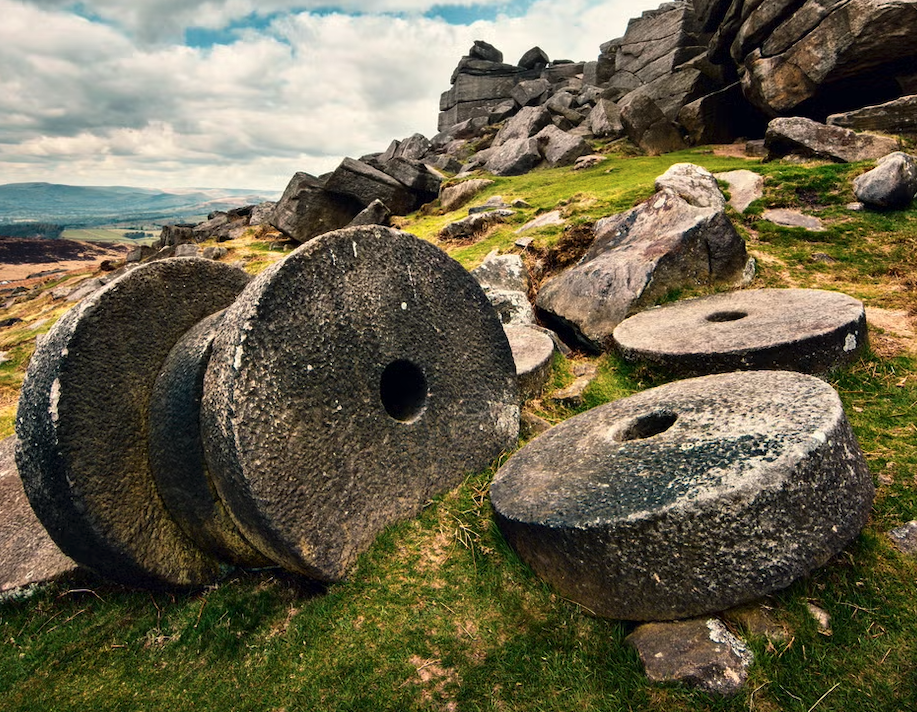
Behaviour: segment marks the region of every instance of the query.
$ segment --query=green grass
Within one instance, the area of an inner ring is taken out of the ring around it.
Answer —
[[[130,244],[145,245],[151,244],[157,240],[158,236],[136,239],[125,238],[125,233],[133,233],[137,230],[116,228],[97,228],[95,229],[71,229],[65,230],[62,234],[62,238],[70,240],[97,242],[126,242]]]
[[[418,518],[390,527],[360,560],[347,581],[321,590],[281,571],[241,572],[204,591],[170,594],[129,591],[84,574],[53,583],[23,600],[0,602],[0,708],[7,710],[356,710],[633,711],[900,712],[917,708],[917,561],[894,551],[884,532],[917,517],[917,361],[906,340],[872,331],[873,350],[852,368],[832,375],[878,486],[872,516],[862,536],[827,565],[767,601],[792,634],[784,643],[746,636],[757,658],[746,690],[726,700],[677,685],[649,685],[635,652],[624,641],[633,624],[595,618],[539,581],[508,547],[494,525],[487,494],[493,470],[469,477],[462,486],[430,503]],[[741,161],[696,151],[654,158],[616,158],[588,172],[539,171],[517,179],[501,179],[480,197],[524,198],[534,207],[477,243],[454,249],[452,254],[471,267],[491,249],[511,250],[517,224],[567,201],[572,219],[590,221],[651,195],[653,179],[674,162],[690,160],[717,171],[745,167],[767,175],[766,194],[746,216],[732,215],[761,265],[755,286],[811,286],[848,291],[868,305],[917,314],[917,209],[883,214],[848,212],[850,178],[864,166],[794,166]],[[577,412],[664,382],[657,374],[607,355],[592,359],[600,374],[587,391],[583,407],[572,411],[544,399],[534,405],[538,413],[555,423]],[[0,333],[0,349],[15,353],[13,363],[0,367],[0,387],[16,390],[33,338],[25,324]],[[771,226],[759,219],[766,207],[797,207],[822,217],[829,229],[819,234]],[[460,211],[448,216],[409,217],[404,227],[430,238]],[[39,296],[14,308],[31,321],[58,308]],[[822,635],[805,607],[811,602],[831,614],[832,635]],[[569,385],[574,362],[556,357],[553,386]],[[261,243],[232,248],[258,261],[268,254]],[[547,250],[560,236],[558,229],[537,233],[535,242]]]

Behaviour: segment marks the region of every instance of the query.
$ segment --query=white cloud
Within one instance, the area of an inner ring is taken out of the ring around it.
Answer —
[[[0,116],[0,181],[27,180],[182,187],[199,185],[254,187],[281,190],[295,170],[320,173],[331,169],[345,156],[384,150],[390,141],[416,132],[435,134],[439,94],[447,89],[453,68],[475,39],[485,39],[503,50],[510,63],[536,43],[553,58],[592,59],[601,43],[623,33],[628,18],[657,3],[593,2],[582,0],[532,2],[524,16],[456,25],[419,16],[395,17],[369,13],[380,8],[422,9],[431,4],[426,0],[385,0],[339,3],[368,15],[291,13],[277,16],[268,28],[241,30],[234,44],[202,49],[171,43],[144,44],[117,26],[86,20],[60,8],[69,3],[0,1]],[[143,24],[158,28],[157,17],[189,15],[195,23],[212,22],[214,27],[252,11],[249,0],[222,2],[139,2],[128,5],[108,0],[94,0],[83,5],[124,27]],[[278,0],[257,5],[263,11],[284,9],[295,3]]]

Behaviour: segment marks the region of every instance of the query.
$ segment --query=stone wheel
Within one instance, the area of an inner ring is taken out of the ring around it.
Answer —
[[[816,377],[790,372],[760,371],[710,376],[676,382],[588,411],[551,429],[518,452],[497,473],[490,492],[500,529],[524,561],[561,593],[599,615],[626,620],[668,620],[717,612],[780,589],[827,561],[857,535],[869,515],[874,489],[869,472],[834,389]]]
[[[153,384],[173,345],[197,322],[230,304],[250,279],[244,272],[212,261],[192,258],[178,258],[149,263],[125,274],[68,311],[38,346],[28,368],[17,415],[17,461],[29,501],[41,521],[61,550],[81,565],[115,581],[137,586],[192,586],[211,582],[219,573],[221,563],[198,548],[172,519],[159,495],[149,469],[148,410]]]
[[[374,226],[346,229],[315,238],[260,275],[226,313],[215,340],[206,378],[201,422],[207,459],[220,495],[243,534],[260,552],[289,569],[326,582],[340,579],[386,525],[416,513],[430,498],[459,484],[465,475],[483,469],[516,440],[519,420],[518,392],[512,355],[501,324],[476,281],[462,267],[433,245],[396,230]]]

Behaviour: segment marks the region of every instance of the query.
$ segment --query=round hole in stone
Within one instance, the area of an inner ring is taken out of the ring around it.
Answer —
[[[380,385],[380,396],[383,406],[390,417],[401,422],[411,422],[419,418],[425,409],[427,398],[427,384],[425,376],[421,368],[408,360],[397,360],[388,365],[382,373]]]
[[[625,442],[649,438],[667,431],[673,426],[679,416],[670,410],[661,410],[640,416],[629,422],[616,433],[615,439],[621,442]]]
[[[706,317],[706,321],[718,323],[737,321],[747,317],[749,313],[738,311],[724,311],[711,314]]]

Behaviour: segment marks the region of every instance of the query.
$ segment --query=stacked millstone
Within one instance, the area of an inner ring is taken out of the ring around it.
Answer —
[[[583,413],[549,430],[517,453],[498,471],[490,492],[500,530],[520,556],[561,594],[601,616],[627,620],[666,620],[707,614],[742,604],[783,588],[823,564],[856,537],[868,518],[874,492],[872,479],[836,392],[819,378],[782,370],[714,375],[671,383]]]
[[[229,565],[256,566],[274,563],[321,581],[340,580],[383,527],[418,511],[432,497],[458,484],[467,472],[482,469],[516,440],[519,424],[518,388],[511,350],[501,324],[474,278],[433,245],[389,228],[371,226],[341,230],[311,241],[251,281],[244,272],[207,260],[179,258],[144,264],[108,285],[65,315],[38,347],[28,369],[17,416],[18,466],[32,508],[61,550],[82,565],[106,577],[137,587],[188,587],[213,582]]]

